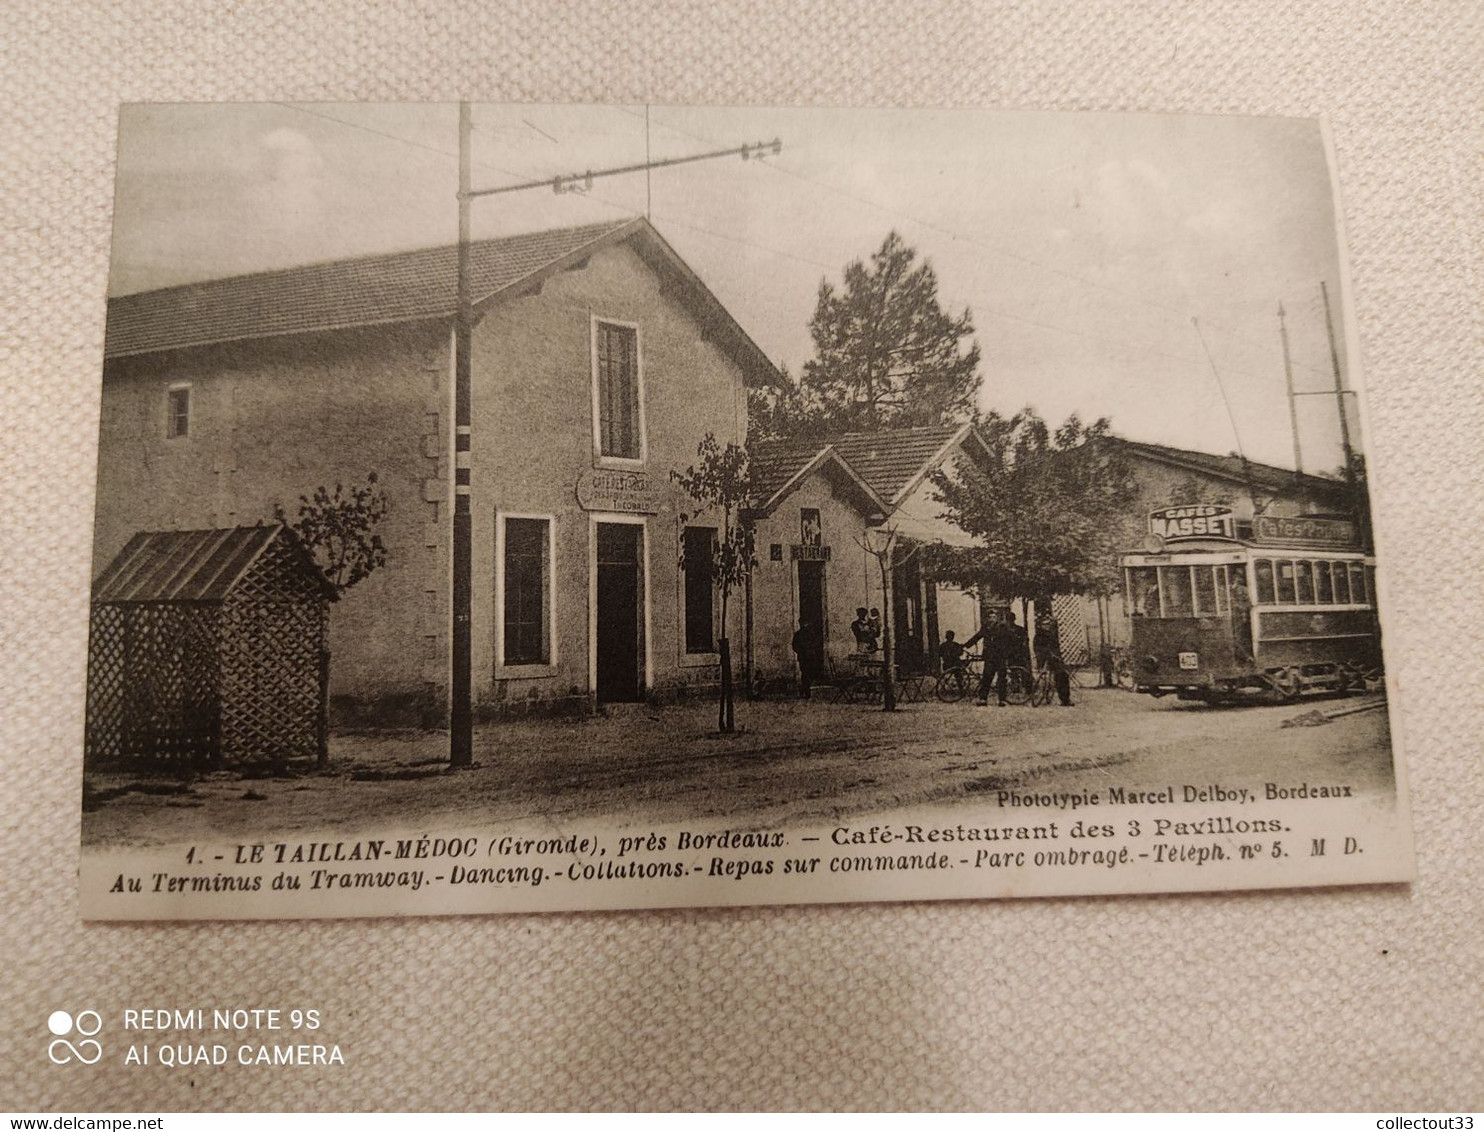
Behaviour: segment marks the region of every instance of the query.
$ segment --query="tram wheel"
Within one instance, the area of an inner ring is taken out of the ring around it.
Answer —
[[[1289,667],[1278,670],[1271,675],[1270,679],[1273,687],[1282,701],[1287,702],[1297,701],[1302,690],[1303,684],[1300,669],[1296,667]]]

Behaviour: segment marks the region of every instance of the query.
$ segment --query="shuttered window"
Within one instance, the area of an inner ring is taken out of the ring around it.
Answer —
[[[597,386],[601,455],[629,459],[641,459],[638,357],[637,331],[633,328],[599,321],[596,328],[597,350]]]
[[[504,520],[504,543],[503,662],[508,665],[550,663],[549,602],[549,522],[544,519],[508,518]]]
[[[683,534],[683,562],[685,598],[685,652],[690,653],[710,653],[715,651],[715,615],[714,552],[716,540],[716,529],[707,527],[685,527]]]

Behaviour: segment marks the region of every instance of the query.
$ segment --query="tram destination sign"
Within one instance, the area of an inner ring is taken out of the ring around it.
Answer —
[[[1148,526],[1150,534],[1158,536],[1166,542],[1201,539],[1215,539],[1235,540],[1235,521],[1231,508],[1219,505],[1198,504],[1158,509],[1149,513]]]
[[[1305,516],[1290,518],[1258,515],[1254,520],[1254,542],[1266,546],[1290,546],[1352,548],[1358,545],[1357,525],[1350,519]]]

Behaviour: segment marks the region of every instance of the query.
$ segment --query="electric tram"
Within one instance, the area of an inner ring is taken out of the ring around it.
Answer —
[[[1130,663],[1135,690],[1156,696],[1174,693],[1181,699],[1217,702],[1260,694],[1292,701],[1307,692],[1361,690],[1381,673],[1380,631],[1375,600],[1375,560],[1359,550],[1356,526],[1350,519],[1313,516],[1287,518],[1259,515],[1249,523],[1236,521],[1229,507],[1203,504],[1152,511],[1144,551],[1122,556],[1126,606],[1131,622]]]

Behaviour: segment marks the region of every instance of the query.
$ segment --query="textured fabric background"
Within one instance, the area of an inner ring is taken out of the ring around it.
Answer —
[[[3,752],[4,995],[0,1021],[0,1106],[66,1112],[223,1108],[812,1107],[1479,1109],[1484,1106],[1481,897],[1480,486],[1481,6],[1474,0],[1017,3],[859,0],[576,2],[98,3],[5,3],[0,263],[0,748]],[[1328,115],[1333,121],[1369,399],[1377,520],[1390,573],[1388,652],[1412,783],[1421,879],[1410,888],[1203,896],[429,920],[184,926],[82,926],[75,889],[93,469],[117,103],[135,100],[474,99],[985,106]],[[321,1009],[349,1064],[331,1069],[86,1069],[47,1063],[45,1018],[53,1010],[301,1004]]]

